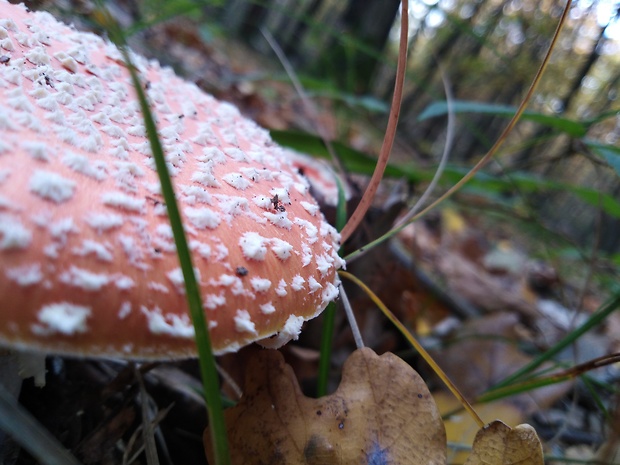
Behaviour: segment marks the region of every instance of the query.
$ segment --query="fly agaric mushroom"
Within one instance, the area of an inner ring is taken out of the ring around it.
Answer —
[[[116,48],[93,34],[80,32],[60,23],[47,13],[34,13],[0,0],[0,53],[9,58],[0,63],[0,263],[0,345],[29,350],[92,356],[117,356],[137,359],[194,357],[194,332],[186,307],[184,284],[145,128],[129,75]],[[288,151],[274,144],[266,131],[241,116],[234,106],[216,100],[153,62],[134,55],[133,60],[143,80],[157,123],[190,245],[215,353],[229,352],[258,339],[276,347],[297,336],[303,322],[318,315],[337,294],[338,234],[324,219],[304,180],[287,161]]]
[[[315,159],[301,153],[291,152],[290,160],[294,167],[307,178],[310,184],[312,194],[318,200],[321,205],[325,205],[331,207],[336,207],[339,201],[338,184],[335,177],[339,177],[325,160]],[[340,177],[341,184],[344,192],[344,201],[350,200],[352,195],[348,184]]]

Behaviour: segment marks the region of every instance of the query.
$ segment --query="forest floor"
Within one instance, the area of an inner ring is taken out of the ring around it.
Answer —
[[[561,339],[603,304],[596,290],[584,289],[576,278],[534,257],[535,248],[526,238],[490,217],[479,217],[450,203],[407,228],[396,238],[351,264],[348,270],[367,283],[402,322],[412,329],[467,398],[472,400]],[[148,393],[148,410],[159,426],[156,435],[161,464],[206,464],[202,439],[206,418],[205,404],[199,394],[199,372],[195,361],[138,367],[145,385],[137,382],[135,366],[119,361],[62,359],[49,357],[47,384],[43,389],[25,381],[20,400],[48,430],[87,464],[146,463],[142,451],[140,392]],[[343,124],[328,100],[319,101],[318,121],[310,118],[294,88],[283,80],[280,65],[233,41],[215,38],[207,43],[194,23],[180,19],[158,26],[133,41],[135,50],[168,64],[218,98],[232,102],[261,125],[273,129],[299,129],[313,133],[317,123],[323,125],[331,136],[370,154],[376,154],[381,143],[380,123],[366,120]],[[548,455],[590,462],[602,459],[601,450],[615,450],[615,464],[619,459],[617,433],[620,429],[620,399],[604,391],[592,396],[593,383],[575,379],[526,392],[476,407],[485,422],[498,418],[511,425],[529,422],[537,429]],[[424,378],[442,412],[451,412],[458,406],[428,367],[365,295],[352,289],[349,294],[366,345],[378,353],[394,352],[414,367]],[[386,183],[374,207],[348,247],[351,251],[384,231],[405,209],[414,191],[392,181]],[[620,315],[616,311],[598,328],[586,334],[555,357],[570,367],[620,350]],[[318,365],[321,317],[309,323],[300,339],[281,350],[307,396],[314,395]],[[463,463],[462,448],[471,445],[477,427],[460,412],[446,419],[450,445],[449,463]],[[335,332],[331,390],[337,388],[343,363],[355,347],[348,324],[339,316]],[[221,366],[242,386],[244,361],[255,348],[220,358]],[[612,384],[620,380],[620,367],[616,364],[588,372],[592,382]],[[351,203],[355,203],[367,179],[354,175]],[[395,158],[407,159],[406,148],[397,143]],[[22,451],[16,463],[22,465],[35,463]],[[606,419],[597,402],[602,401],[613,417]],[[476,197],[465,200],[475,204]]]

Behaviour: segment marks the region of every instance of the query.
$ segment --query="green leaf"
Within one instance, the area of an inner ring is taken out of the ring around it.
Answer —
[[[307,154],[322,158],[329,159],[330,156],[321,139],[317,136],[299,131],[281,130],[271,130],[270,132],[273,140],[279,144]],[[335,140],[332,144],[340,160],[348,171],[368,175],[372,175],[376,163],[376,159],[362,152],[352,148]],[[430,178],[423,176],[411,166],[406,167],[393,165],[388,165],[385,172],[386,176],[401,178],[403,177],[411,181]]]
[[[585,144],[596,154],[603,158],[615,171],[618,176],[620,176],[620,148],[618,147],[600,143],[596,141],[588,140],[584,140]]]
[[[537,112],[527,111],[522,115],[521,119],[530,121],[559,130],[573,137],[584,137],[587,131],[587,124],[557,116],[541,114]],[[489,114],[509,118],[513,116],[517,109],[512,106],[466,101],[453,101],[452,105],[454,113],[468,113]],[[435,117],[447,114],[447,102],[443,101],[437,101],[429,105],[418,117],[418,121],[423,121]]]
[[[142,14],[140,19],[125,31],[125,36],[130,37],[137,33],[166,21],[181,16],[189,16],[199,14],[204,7],[204,2],[193,0],[176,0],[172,1],[158,2],[154,4],[151,2],[141,2]]]
[[[467,189],[475,189],[481,192],[488,192],[489,195],[510,192],[517,188],[523,193],[530,193],[543,192],[547,190],[566,191],[572,193],[585,202],[597,208],[601,208],[609,215],[620,218],[620,203],[613,197],[596,189],[561,182],[546,180],[524,172],[512,173],[509,178],[499,177],[480,171],[468,184]],[[290,131],[272,130],[271,134],[273,139],[280,144],[311,155],[329,159],[329,155],[320,138],[314,135],[297,131]],[[332,142],[337,154],[347,171],[371,176],[377,159],[339,142]],[[404,178],[411,182],[429,181],[432,177],[432,172],[419,169],[412,165],[399,165],[389,164],[384,174],[389,177]],[[447,166],[441,180],[449,185],[456,183],[469,170],[463,167]],[[613,155],[615,160],[620,159],[620,149],[600,145]]]
[[[513,173],[508,177],[498,177],[480,171],[464,188],[469,191],[486,192],[488,197],[518,189],[520,193],[541,193],[549,190],[570,192],[580,199],[596,208],[600,208],[613,217],[620,218],[620,203],[612,196],[594,188],[585,187],[561,182],[547,180],[524,172]],[[467,172],[466,168],[452,166],[445,169],[444,180],[448,182],[455,182]]]
[[[334,101],[341,101],[350,107],[354,109],[366,110],[366,111],[374,113],[385,114],[389,113],[390,108],[388,104],[385,102],[369,95],[358,96],[350,93],[338,91],[329,92],[310,94],[311,96],[320,97],[326,97]]]
[[[542,191],[547,189],[551,190],[564,191],[572,193],[585,202],[597,208],[600,208],[608,214],[620,219],[620,203],[613,197],[596,189],[560,182],[546,180],[524,173],[520,173],[511,177],[511,181],[515,183],[520,190],[529,192]]]

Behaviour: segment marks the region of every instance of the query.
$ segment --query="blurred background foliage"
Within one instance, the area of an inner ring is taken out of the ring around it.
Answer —
[[[620,3],[607,0],[579,1],[573,3],[569,20],[548,69],[523,121],[519,124],[496,159],[469,189],[477,198],[475,205],[530,224],[534,221],[563,239],[554,245],[556,253],[570,252],[571,248],[599,249],[618,264],[620,260],[620,151],[618,142],[620,134]],[[447,186],[454,179],[449,175],[470,166],[488,150],[522,98],[550,41],[565,2],[550,0],[429,0],[411,2],[408,81],[402,109],[398,146],[392,163],[405,166],[405,172],[417,171],[422,180],[433,170],[445,142],[446,118],[445,90],[441,74],[448,78],[456,103],[457,125],[454,147],[450,154],[451,169],[444,178]],[[271,60],[274,55],[260,30],[268,30],[278,41],[312,96],[330,96],[341,105],[336,136],[346,144],[366,148],[359,128],[346,122],[365,118],[368,132],[380,135],[385,124],[395,71],[400,2],[393,0],[279,0],[265,1],[233,0],[221,2],[209,11],[226,34],[238,36]]]

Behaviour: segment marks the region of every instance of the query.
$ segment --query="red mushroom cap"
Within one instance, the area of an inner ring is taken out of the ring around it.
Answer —
[[[0,345],[90,356],[120,356],[140,359],[185,357],[195,355],[194,332],[187,310],[183,280],[142,117],[128,73],[115,47],[92,34],[79,32],[60,23],[47,13],[34,13],[0,0],[0,55],[7,57],[0,62],[0,294]],[[337,254],[339,235],[324,219],[305,181],[287,161],[288,151],[274,144],[266,131],[241,116],[234,106],[218,101],[156,64],[134,55],[134,61],[146,86],[176,191],[216,352],[234,351],[247,343],[276,335],[270,342],[277,346],[297,336],[303,322],[317,315],[337,294],[337,269],[343,264]]]
[[[344,198],[347,202],[351,197],[351,191],[347,182],[339,175],[335,172],[327,161],[315,158],[305,154],[292,152],[290,158],[292,165],[307,178],[310,184],[313,196],[323,205],[334,207],[338,205],[339,198],[338,185],[336,178],[340,178],[341,185],[344,191]]]

